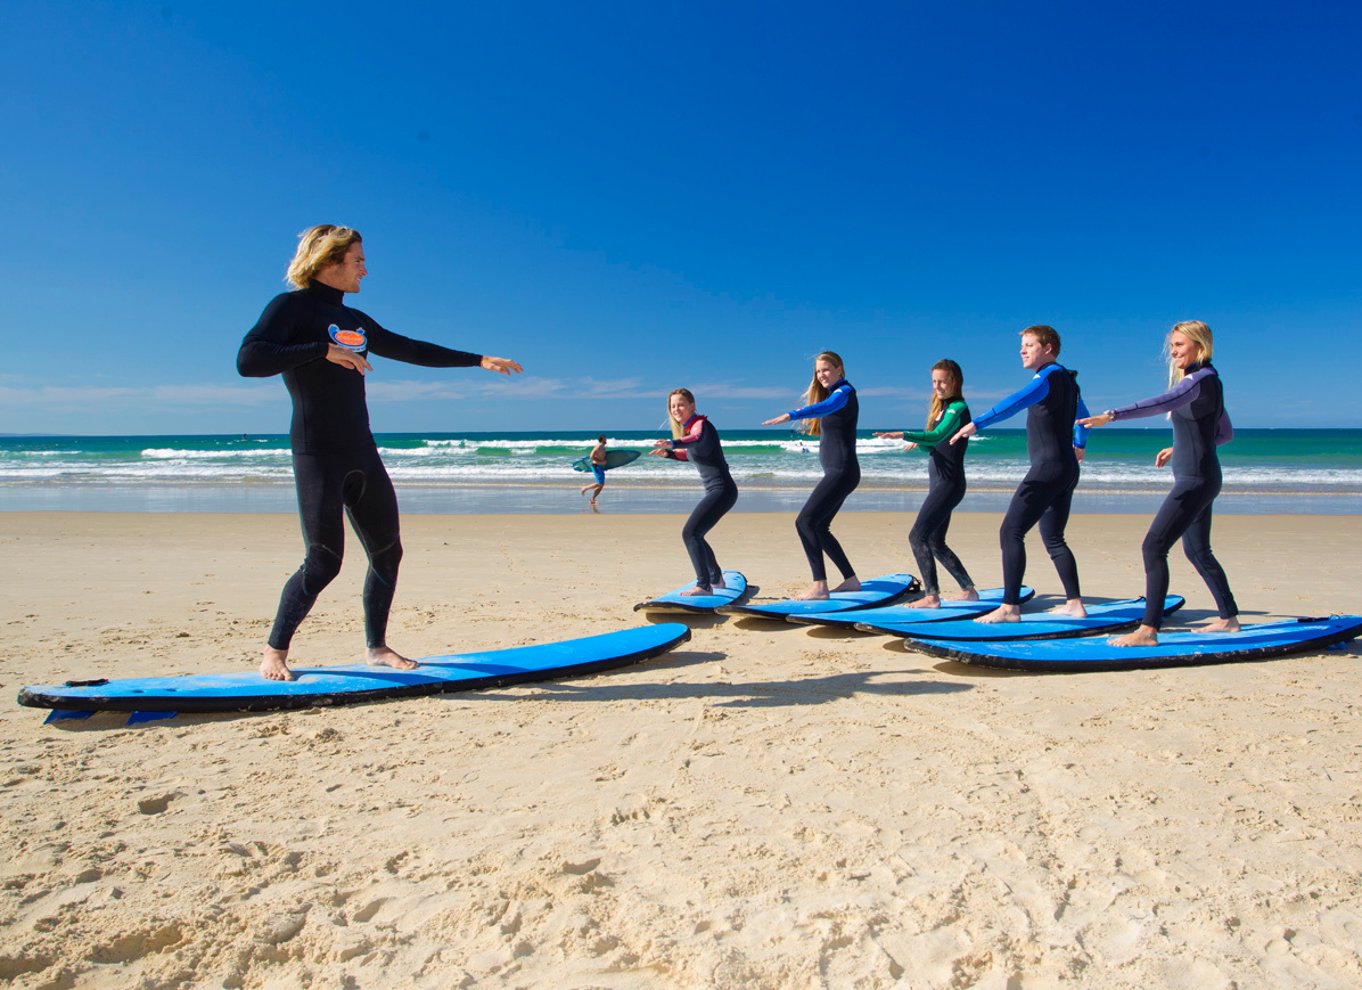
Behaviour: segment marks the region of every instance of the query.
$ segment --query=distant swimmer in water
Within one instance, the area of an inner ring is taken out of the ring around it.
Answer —
[[[1211,547],[1212,505],[1222,486],[1222,477],[1217,448],[1233,439],[1233,429],[1225,409],[1222,380],[1211,363],[1214,342],[1210,327],[1199,321],[1183,321],[1172,327],[1165,344],[1169,359],[1169,390],[1160,395],[1080,420],[1082,426],[1101,427],[1118,420],[1169,414],[1175,443],[1156,454],[1155,465],[1160,468],[1172,462],[1173,486],[1152,522],[1141,548],[1146,575],[1145,610],[1139,629],[1108,641],[1115,646],[1156,645],[1163,614],[1163,604],[1169,588],[1168,552],[1180,537],[1187,557],[1207,585],[1217,605],[1219,619],[1208,626],[1209,631],[1238,632],[1238,609],[1226,576]]]
[[[578,493],[584,496],[588,490],[592,491],[590,503],[594,508],[597,504],[597,500],[605,484],[605,474],[607,438],[603,435],[598,435],[597,442],[589,454],[589,460],[594,481],[582,487]]]
[[[1075,426],[1075,418],[1089,415],[1076,382],[1076,373],[1056,363],[1061,341],[1055,328],[1038,324],[1022,330],[1020,356],[1023,368],[1036,372],[1030,383],[957,431],[949,442],[954,445],[995,423],[1027,409],[1027,444],[1030,467],[1011,501],[1000,530],[1004,592],[1001,606],[974,621],[987,623],[1020,621],[1020,590],[1026,567],[1025,536],[1038,522],[1042,538],[1063,585],[1067,602],[1051,611],[1075,617],[1085,616],[1076,561],[1066,542],[1065,532],[1088,430]]]
[[[861,587],[853,567],[830,528],[833,520],[847,498],[858,486],[861,476],[856,449],[858,402],[855,390],[845,378],[843,361],[835,352],[825,351],[815,358],[813,378],[804,396],[807,405],[763,422],[767,427],[795,420],[807,422],[806,432],[820,437],[819,452],[823,475],[796,519],[796,529],[810,566],[813,583],[798,599],[807,600],[828,598],[830,593],[824,560],[825,554],[840,571],[844,581],[831,591],[856,591]]]
[[[292,636],[323,590],[340,572],[344,541],[344,519],[347,515],[370,561],[363,592],[367,662],[407,670],[419,666],[387,646],[387,625],[402,555],[397,499],[370,430],[364,383],[371,355],[428,367],[478,367],[502,374],[521,373],[521,365],[511,359],[472,354],[408,338],[384,328],[365,313],[345,306],[344,294],[357,292],[368,271],[360,232],[344,226],[316,225],[303,233],[286,278],[296,289],[273,298],[241,344],[237,360],[238,373],[249,378],[281,375],[292,400],[291,450],[306,554],[303,564],[285,585],[259,670],[270,680],[294,680],[287,661]]]
[[[731,475],[722,448],[720,435],[708,418],[697,414],[694,396],[686,388],[676,388],[667,396],[672,440],[656,440],[651,454],[692,463],[698,471],[704,486],[704,494],[682,529],[682,538],[696,575],[695,587],[680,593],[684,596],[702,596],[725,587],[722,570],[706,536],[737,501],[738,489]]]
[[[909,535],[909,543],[915,558],[925,594],[914,606],[934,609],[941,604],[936,564],[938,559],[960,586],[962,593],[950,597],[959,600],[978,600],[979,596],[967,570],[945,541],[953,510],[962,500],[966,491],[964,460],[968,444],[952,444],[947,441],[961,428],[970,422],[970,412],[962,396],[963,372],[954,360],[944,359],[934,365],[931,372],[932,396],[924,431],[877,432],[875,437],[908,440],[908,449],[920,446],[928,449],[929,490]]]

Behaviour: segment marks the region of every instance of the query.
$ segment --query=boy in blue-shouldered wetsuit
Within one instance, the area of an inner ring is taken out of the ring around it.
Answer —
[[[1030,383],[960,429],[949,441],[954,445],[995,423],[1027,410],[1027,444],[1030,468],[1014,494],[1000,529],[1004,586],[1004,596],[1000,607],[974,621],[988,623],[1020,621],[1020,592],[1026,564],[1024,537],[1038,522],[1043,540],[1062,582],[1066,601],[1052,612],[1077,617],[1086,616],[1075,559],[1064,538],[1087,432],[1085,427],[1074,425],[1077,418],[1089,416],[1076,383],[1076,373],[1056,363],[1061,344],[1058,332],[1048,325],[1035,325],[1022,330],[1020,354],[1023,367],[1036,373]]]

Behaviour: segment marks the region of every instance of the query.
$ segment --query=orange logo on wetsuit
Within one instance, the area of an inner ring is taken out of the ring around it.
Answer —
[[[362,326],[352,330],[342,330],[336,324],[332,324],[327,328],[330,340],[338,346],[354,352],[362,352],[367,346],[367,339]]]

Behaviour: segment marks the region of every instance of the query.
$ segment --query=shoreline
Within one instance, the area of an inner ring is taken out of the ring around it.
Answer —
[[[178,484],[98,482],[0,483],[0,512],[277,513],[297,512],[293,481],[266,482],[256,481],[217,485],[194,482]],[[463,483],[456,485],[395,484],[403,515],[571,515],[585,511],[578,493],[579,478],[563,483]],[[1215,504],[1215,515],[1296,515],[1341,516],[1362,515],[1362,495],[1313,490],[1276,491],[1259,489],[1248,491],[1222,491]],[[702,493],[696,485],[661,485],[609,480],[601,500],[602,510],[626,515],[688,513]],[[1154,514],[1168,489],[1149,490],[1085,488],[1080,484],[1073,501],[1073,514]],[[916,512],[926,495],[926,485],[879,485],[863,485],[848,500],[842,511],[851,514],[883,512]],[[799,512],[812,486],[765,486],[748,484],[743,487],[734,514]],[[973,484],[957,512],[966,514],[1003,513],[1016,486]]]
[[[1106,989],[1288,986],[1326,990],[1362,984],[1362,848],[1354,835],[1362,779],[1358,647],[1260,662],[1116,673],[1037,675],[984,670],[922,657],[890,638],[728,618],[692,620],[693,639],[673,653],[601,676],[367,705],[244,715],[188,716],[131,727],[113,716],[51,724],[11,701],[19,686],[67,679],[254,669],[282,584],[303,556],[295,515],[281,514],[0,512],[0,541],[13,572],[0,591],[8,647],[0,664],[0,749],[7,761],[0,820],[10,844],[0,868],[0,971],[13,987],[331,986],[710,987],[792,986],[1043,987],[1075,982]],[[680,515],[406,515],[391,643],[414,657],[566,639],[645,623],[631,606],[688,578]],[[1246,621],[1359,610],[1361,517],[1225,515],[1213,535]],[[803,588],[808,573],[789,517],[754,513],[722,521],[709,537],[723,565],[743,570],[765,599]],[[1088,598],[1139,595],[1145,516],[1078,514],[1068,530]],[[363,649],[364,554],[352,537],[341,572],[299,630],[290,659],[299,664],[352,662]],[[864,576],[912,569],[902,513],[846,513],[833,528]],[[948,538],[981,587],[999,583],[997,518],[963,513]],[[1209,593],[1175,549],[1170,590],[1189,599],[1169,627],[1201,623],[1213,612]],[[1055,573],[1033,533],[1027,575],[1041,609],[1060,598]]]

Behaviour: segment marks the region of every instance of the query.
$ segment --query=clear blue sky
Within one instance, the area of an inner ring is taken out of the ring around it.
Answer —
[[[721,427],[746,428],[793,405],[818,349],[840,350],[862,395],[862,426],[891,428],[921,421],[931,362],[949,355],[965,366],[967,395],[979,409],[1026,382],[1016,357],[1017,331],[1034,322],[1056,325],[1090,404],[1100,409],[1161,390],[1160,338],[1175,320],[1200,317],[1211,325],[1238,426],[1362,426],[1362,6],[1352,2],[786,3],[699,2],[379,4],[6,2],[0,12],[0,204],[7,348],[0,374],[0,433],[285,432],[289,409],[281,382],[239,379],[233,364],[239,340],[278,290],[299,230],[322,221],[361,229],[371,273],[353,302],[387,326],[415,337],[522,360],[527,374],[511,382],[477,370],[433,371],[378,360],[368,383],[375,430],[648,429],[661,422],[664,392],[686,384]]]

